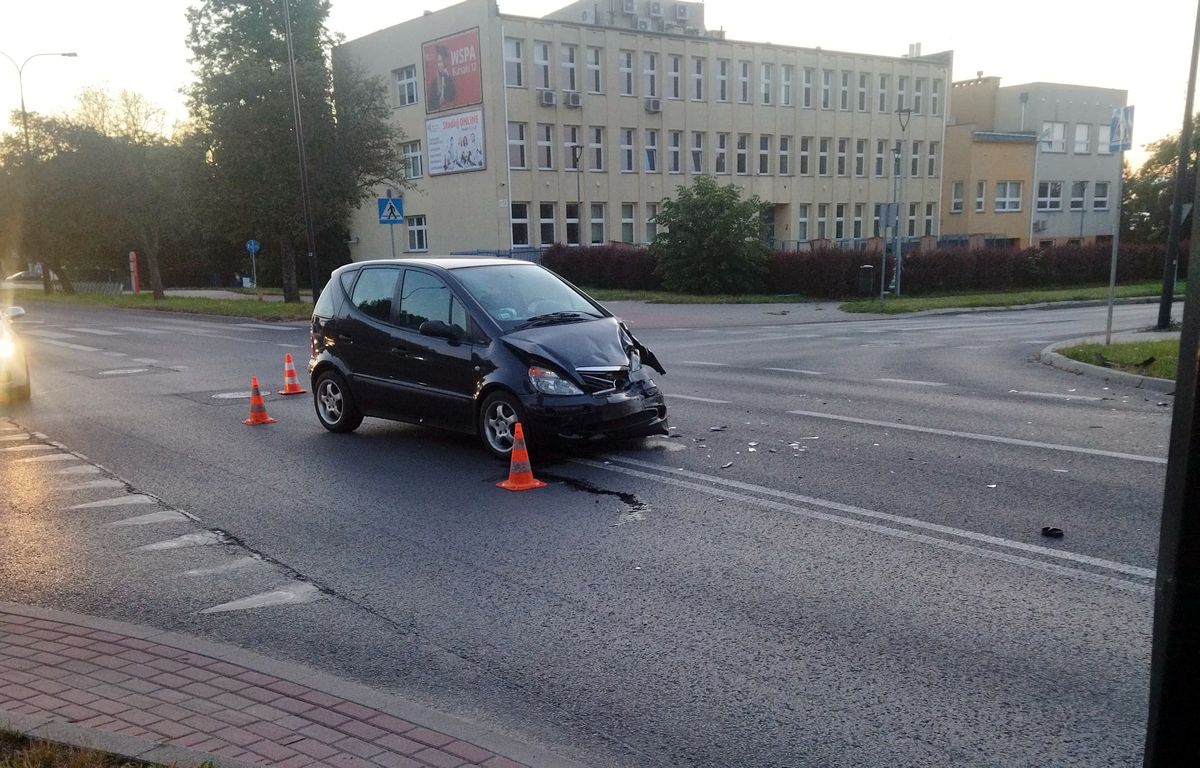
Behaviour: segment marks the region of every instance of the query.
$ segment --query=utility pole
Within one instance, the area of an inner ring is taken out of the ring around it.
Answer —
[[[294,122],[297,145],[301,190],[302,212],[306,230],[311,288],[313,303],[317,302],[321,288],[318,283],[314,228],[311,215],[306,154],[301,113],[301,105],[297,80],[292,28],[290,13],[290,0],[282,0],[284,14],[285,32],[288,60],[288,66],[294,114]]]
[[[895,177],[894,182],[896,206],[896,224],[894,228],[894,258],[895,262],[894,281],[894,295],[898,298],[901,294],[901,282],[903,258],[902,248],[901,225],[902,202],[901,198],[902,188],[901,180],[903,171],[903,153],[905,132],[913,110],[906,108],[897,108],[896,113],[901,131],[901,138],[897,140],[895,152],[896,156]]]

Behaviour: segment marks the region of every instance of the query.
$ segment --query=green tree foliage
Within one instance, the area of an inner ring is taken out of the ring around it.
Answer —
[[[213,225],[233,241],[255,237],[264,243],[264,256],[277,251],[281,259],[285,301],[299,301],[295,256],[306,240],[283,10],[280,0],[204,0],[187,12],[190,29],[187,41],[193,55],[197,80],[188,90],[191,114],[208,144],[209,166],[201,203]],[[399,132],[390,123],[385,86],[350,67],[339,67],[337,88],[338,108],[334,107],[335,85],[330,59],[335,39],[326,29],[330,0],[288,0],[313,220],[317,234],[342,231],[351,211],[383,180],[398,188],[404,186]]]
[[[752,292],[763,288],[770,251],[763,239],[765,231],[763,217],[767,206],[755,196],[743,200],[739,189],[732,185],[721,187],[713,176],[701,175],[689,186],[679,186],[676,199],[664,199],[656,219],[662,230],[650,246],[650,252],[658,261],[657,271],[668,290],[703,294]]]
[[[1175,178],[1180,146],[1180,134],[1176,132],[1146,146],[1150,154],[1138,171],[1127,175],[1122,216],[1126,219],[1122,237],[1127,233],[1130,239],[1137,242],[1167,242],[1170,212],[1175,186]],[[1195,172],[1197,160],[1200,155],[1200,115],[1193,117],[1193,129],[1189,159],[1183,182],[1184,202],[1191,202],[1195,189]]]

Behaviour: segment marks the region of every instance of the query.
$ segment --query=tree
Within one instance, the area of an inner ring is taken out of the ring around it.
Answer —
[[[657,271],[668,290],[699,293],[750,292],[761,289],[766,275],[769,250],[763,239],[765,232],[763,215],[768,207],[755,196],[743,200],[739,189],[733,185],[719,186],[714,176],[702,175],[690,186],[679,186],[676,199],[664,199],[656,222],[667,230],[658,234],[648,250],[658,261]]]
[[[387,178],[396,187],[404,186],[399,131],[391,126],[383,83],[364,79],[360,70],[345,68],[339,72],[338,94],[353,108],[335,109],[331,50],[336,41],[326,28],[330,0],[205,0],[188,11],[189,40],[198,78],[188,91],[191,113],[208,144],[209,170],[204,206],[214,224],[231,239],[242,240],[253,235],[280,250],[285,301],[299,301],[296,267],[297,246],[307,238],[300,197],[300,177],[282,3],[288,1],[314,230],[319,234],[344,227],[351,211],[370,193],[370,185]]]
[[[1124,196],[1123,216],[1126,220],[1122,236],[1128,233],[1131,240],[1143,242],[1166,242],[1169,228],[1170,212],[1175,186],[1175,176],[1179,153],[1180,134],[1176,132],[1146,146],[1150,154],[1136,173],[1126,174],[1126,188]],[[1195,187],[1195,172],[1197,160],[1200,155],[1200,113],[1193,118],[1193,131],[1189,158],[1182,188],[1188,196]]]

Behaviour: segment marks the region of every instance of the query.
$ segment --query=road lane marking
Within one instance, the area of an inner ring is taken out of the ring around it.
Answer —
[[[74,485],[60,487],[56,490],[67,491],[84,490],[98,488],[123,488],[127,486],[123,481],[112,479],[99,479],[78,483]]]
[[[221,574],[256,566],[267,565],[268,563],[261,558],[252,556],[245,556],[220,565],[206,568],[193,569],[184,572],[180,575],[195,577]]]
[[[730,401],[714,399],[702,397],[677,394],[668,394],[666,397],[674,399],[681,399],[702,402],[717,404],[729,404]]]
[[[802,369],[794,369],[778,367],[767,367],[763,370],[793,373],[805,375],[821,376],[828,375],[824,372]]]
[[[946,383],[926,381],[901,379],[897,378],[877,378],[876,381],[891,383],[905,384],[921,386],[934,386],[934,387],[949,386]]]
[[[1167,459],[1163,458],[1057,444],[982,434],[956,431],[891,422],[878,421],[802,410],[792,410],[787,413],[807,417],[847,422],[893,429],[1019,446],[1061,451],[1166,465]]]
[[[101,473],[100,468],[93,465],[79,465],[51,472],[48,474],[57,475],[99,474]]]
[[[21,434],[0,436],[0,442],[22,441],[31,439],[31,435],[25,433]]]
[[[131,369],[116,369],[102,370],[96,373],[99,376],[114,376],[138,374],[147,372],[149,368],[133,368]]]
[[[13,452],[44,451],[42,450],[54,450],[53,446],[42,444],[25,444],[21,445],[0,448],[0,452],[8,453]]]
[[[141,365],[146,365],[150,366],[154,365],[159,361],[154,359],[140,358],[131,358],[131,362]]]
[[[680,362],[679,364],[715,367],[729,367],[729,364],[704,361],[699,361],[685,360]],[[739,341],[737,343],[744,343]]]
[[[73,334],[64,333],[60,332],[43,329],[23,330],[23,334],[27,336],[32,336],[43,339],[65,339],[74,338]]]
[[[99,348],[49,339],[43,339],[38,343],[51,345],[84,352],[98,352],[103,351]]]
[[[115,498],[83,503],[70,506],[66,509],[73,510],[102,508],[140,504],[156,504],[157,500],[149,496],[142,494],[129,494]]]
[[[166,522],[187,521],[191,519],[179,511],[169,510],[163,510],[144,515],[127,518],[121,520],[108,523],[109,526],[137,526],[155,524]]]
[[[120,336],[125,334],[115,331],[111,331],[99,329],[77,328],[67,328],[66,330],[79,333],[90,334],[100,336]]]
[[[15,460],[11,463],[34,463],[60,461],[79,461],[79,457],[69,453],[57,453],[53,454],[44,454]]]
[[[232,327],[244,328],[252,330],[290,331],[306,331],[310,329],[306,326],[290,326],[272,325],[260,323],[235,323]]]
[[[255,595],[203,609],[199,613],[208,614],[282,605],[305,603],[313,601],[321,597],[321,591],[311,583],[295,581],[288,584],[280,589]]]
[[[812,518],[965,553],[1103,584],[1127,591],[1150,595],[1154,588],[1146,582],[1102,574],[1056,563],[955,541],[858,519],[841,514],[828,513],[736,492],[734,487],[814,506],[822,506],[844,513],[893,522],[1048,557],[1053,557],[1150,580],[1155,577],[1155,571],[1131,565],[1033,545],[878,512],[703,474],[606,454],[604,462],[578,458],[570,459],[574,463],[686,488],[721,497],[759,505],[798,516]],[[617,462],[655,469],[662,475],[621,466]],[[670,475],[683,475],[703,482],[679,479]]]
[[[155,329],[131,327],[123,327],[117,326],[115,330],[152,335],[157,335],[169,333],[169,331]]]
[[[209,546],[222,543],[224,539],[220,534],[212,531],[204,531],[197,533],[187,534],[176,538],[142,546],[137,548],[138,551],[162,551],[202,546]]]
[[[1103,401],[1101,397],[1077,395],[1073,394],[1035,392],[1030,391],[1010,390],[1009,394],[1014,394],[1037,397],[1068,400],[1097,401]]]

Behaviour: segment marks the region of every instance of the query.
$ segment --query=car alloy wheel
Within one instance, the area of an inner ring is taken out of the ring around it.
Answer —
[[[358,411],[343,377],[335,371],[326,371],[319,375],[314,386],[314,403],[319,420],[325,428],[333,432],[351,432],[360,425],[363,417]]]
[[[481,410],[480,434],[485,447],[497,458],[508,459],[514,445],[516,424],[521,421],[522,415],[520,406],[514,397],[506,392],[496,392],[486,399]]]

